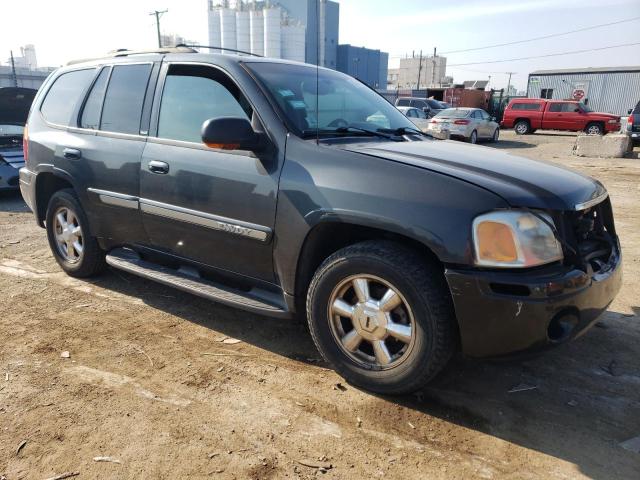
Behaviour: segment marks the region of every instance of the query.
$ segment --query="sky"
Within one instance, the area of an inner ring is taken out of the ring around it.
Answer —
[[[522,40],[640,16],[640,0],[438,0],[340,0],[340,42],[382,50],[391,53],[390,67],[396,66],[399,57],[420,52],[432,54],[434,47],[444,52]],[[35,44],[39,66],[58,66],[72,59],[95,56],[117,48],[154,48],[157,43],[154,17],[148,15],[152,10],[169,10],[161,19],[162,33],[177,33],[197,42],[207,43],[207,27],[206,0],[54,0],[1,0],[0,5],[0,63],[5,63],[11,49],[17,54],[21,45]],[[521,90],[525,89],[529,72],[541,69],[640,65],[640,45],[554,57],[494,63],[486,62],[640,42],[640,19],[634,21],[588,31],[533,42],[469,52],[445,53],[448,65],[447,73],[457,81],[490,78],[490,88],[504,88],[507,84],[509,71],[513,72],[511,83]],[[479,65],[452,66],[480,61]]]

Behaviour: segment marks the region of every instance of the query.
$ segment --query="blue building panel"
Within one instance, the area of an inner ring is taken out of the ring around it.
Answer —
[[[386,88],[388,65],[388,53],[370,49],[344,44],[337,47],[337,70],[352,76],[364,82],[373,88]]]

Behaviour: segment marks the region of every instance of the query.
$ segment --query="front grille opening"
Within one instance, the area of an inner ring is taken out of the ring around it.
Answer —
[[[503,295],[516,296],[529,296],[531,292],[530,291],[529,287],[523,285],[500,283],[490,283],[490,287],[493,292],[499,294]]]
[[[573,312],[569,312],[565,311],[558,314],[549,322],[547,333],[548,338],[550,341],[555,343],[564,341],[568,339],[577,325],[579,321],[577,314]]]

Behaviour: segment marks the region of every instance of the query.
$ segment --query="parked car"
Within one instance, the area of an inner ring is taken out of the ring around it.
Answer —
[[[429,118],[426,113],[421,110],[417,108],[411,107],[401,107],[401,106],[397,109],[401,112],[415,124],[418,128],[424,132],[426,132],[429,124]]]
[[[634,143],[640,142],[640,100],[634,108],[628,111],[629,116],[627,122],[627,129]]]
[[[423,111],[428,117],[432,117],[444,109],[448,108],[448,105],[435,99],[430,99],[410,97],[401,97],[395,100],[396,107],[410,107],[417,108]]]
[[[351,383],[375,391],[395,395],[420,389],[442,369],[458,348],[471,357],[493,357],[534,350],[570,341],[591,326],[610,303],[621,286],[621,253],[606,187],[593,179],[567,169],[489,149],[435,140],[424,134],[384,98],[354,78],[332,70],[275,59],[199,53],[184,47],[149,53],[119,51],[112,56],[68,65],[51,74],[37,95],[28,120],[26,166],[20,170],[20,187],[38,225],[45,227],[52,253],[62,270],[75,277],[95,276],[108,265],[225,304],[272,317],[306,316],[314,342],[325,359]],[[385,117],[386,129],[367,118]]]
[[[560,101],[552,100],[524,98],[518,98],[512,100],[505,109],[501,126],[505,128],[514,128],[515,132],[520,135],[532,133],[539,129],[574,131],[583,131],[589,134],[597,134],[602,135],[609,132],[616,132],[620,130],[620,117],[612,114],[593,112],[584,103],[571,100],[564,100]]]
[[[23,133],[30,106],[36,93],[35,89],[6,87],[0,89],[0,190],[17,190],[19,186],[19,169],[24,166],[23,145]]]
[[[451,138],[462,139],[474,144],[481,140],[488,140],[493,142],[497,142],[499,138],[499,126],[495,118],[491,116],[484,110],[475,108],[451,108],[442,111],[433,118],[429,123],[427,133],[433,133],[435,137],[446,131]]]

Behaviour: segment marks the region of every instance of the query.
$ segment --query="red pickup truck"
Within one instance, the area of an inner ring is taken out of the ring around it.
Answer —
[[[620,117],[612,114],[593,112],[584,104],[578,101],[564,100],[558,101],[541,99],[519,98],[511,101],[505,110],[501,126],[505,128],[514,128],[515,132],[520,135],[534,132],[538,129],[577,131],[583,131],[589,134],[602,134],[620,130]]]

